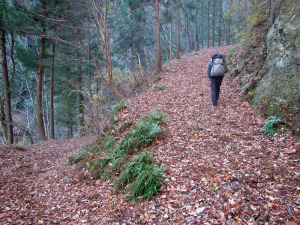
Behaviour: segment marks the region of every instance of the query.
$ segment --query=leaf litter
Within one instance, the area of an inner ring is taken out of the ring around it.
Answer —
[[[68,141],[50,141],[27,147],[22,151],[12,146],[2,145],[0,152],[0,168],[1,172],[0,185],[0,224],[7,224],[288,224],[292,225],[300,223],[300,173],[299,168],[300,142],[288,133],[269,137],[259,132],[265,120],[258,116],[233,85],[233,81],[228,74],[222,83],[219,106],[213,108],[210,104],[210,84],[206,74],[206,67],[211,55],[216,53],[227,54],[231,46],[225,46],[201,50],[170,61],[164,67],[158,85],[163,85],[164,89],[159,91],[149,90],[138,97],[128,100],[127,107],[118,115],[121,121],[136,120],[155,110],[167,113],[164,138],[159,138],[153,144],[155,160],[164,164],[164,184],[156,196],[146,201],[136,202],[128,202],[122,193],[114,193],[114,183],[94,180],[86,170],[78,170],[76,165],[66,166],[68,157],[79,152],[86,144],[95,141],[95,137],[79,138]]]

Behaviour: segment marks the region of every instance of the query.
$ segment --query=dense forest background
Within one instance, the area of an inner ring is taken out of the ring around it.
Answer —
[[[270,1],[222,0],[78,0],[25,0],[0,0],[1,63],[0,120],[2,129],[0,135],[1,143],[16,143],[31,144],[49,139],[64,139],[101,133],[110,119],[113,105],[139,93],[149,87],[157,72],[161,72],[163,63],[174,58],[179,58],[182,54],[202,48],[242,43],[247,44],[261,37],[260,29],[253,30],[253,25],[261,26],[268,20],[271,6]]]

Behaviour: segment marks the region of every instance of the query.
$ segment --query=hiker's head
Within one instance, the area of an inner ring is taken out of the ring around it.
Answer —
[[[219,58],[222,59],[222,55],[220,54],[215,54],[211,56],[212,60]]]

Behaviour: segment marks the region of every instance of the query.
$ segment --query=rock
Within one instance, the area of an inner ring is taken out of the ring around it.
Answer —
[[[290,112],[293,121],[291,121],[299,130],[300,126],[300,115],[299,111],[300,105],[300,31],[300,5],[298,0],[283,1],[277,0],[273,0],[274,4],[274,13],[276,18],[272,26],[269,30],[267,37],[267,57],[265,65],[266,72],[263,76],[257,87],[252,94],[250,102],[253,107],[259,107],[263,105],[264,114],[271,116],[283,116],[282,106],[286,107]]]

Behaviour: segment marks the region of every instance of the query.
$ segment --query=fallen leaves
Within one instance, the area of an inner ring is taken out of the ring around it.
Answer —
[[[80,151],[90,139],[77,139],[70,141],[52,141],[29,147],[23,151],[19,151],[9,146],[1,146],[0,157],[1,180],[0,185],[0,223],[5,224],[68,224],[220,224],[299,224],[300,207],[299,190],[300,177],[299,164],[299,156],[300,142],[288,134],[269,138],[259,131],[264,121],[256,115],[247,102],[241,100],[239,93],[232,88],[230,78],[226,76],[221,87],[222,91],[218,108],[210,107],[210,88],[205,69],[211,55],[216,51],[226,53],[230,47],[221,48],[201,50],[198,54],[190,54],[179,60],[173,60],[165,66],[161,82],[165,87],[164,91],[154,92],[150,90],[142,95],[128,102],[128,107],[121,112],[120,119],[125,121],[143,117],[148,112],[153,109],[160,110],[167,113],[168,120],[164,128],[166,137],[156,141],[153,145],[155,160],[164,163],[165,175],[165,183],[156,197],[144,202],[126,202],[126,196],[114,191],[114,185],[110,182],[102,182],[93,180],[86,171],[75,170],[76,166],[66,167],[67,157]]]

